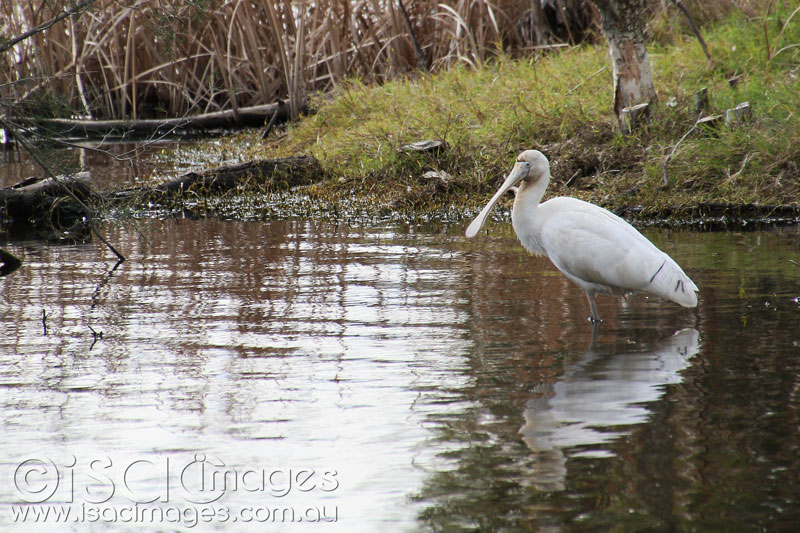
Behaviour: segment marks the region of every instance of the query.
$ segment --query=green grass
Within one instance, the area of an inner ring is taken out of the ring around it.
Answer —
[[[258,143],[253,132],[236,143],[249,146],[246,157],[273,157],[305,153],[317,156],[326,172],[326,180],[309,190],[309,194],[327,198],[358,197],[373,199],[377,208],[423,213],[461,209],[469,212],[485,201],[508,170],[517,152],[530,148],[541,149],[551,160],[553,180],[549,194],[578,196],[613,209],[642,205],[644,213],[686,209],[706,202],[797,204],[800,184],[800,47],[789,48],[773,57],[775,49],[800,42],[800,13],[786,26],[779,44],[775,42],[792,10],[782,5],[767,18],[746,19],[740,12],[703,31],[714,61],[709,65],[694,37],[682,36],[672,45],[649,46],[660,101],[648,127],[624,138],[615,131],[612,104],[611,67],[605,43],[581,46],[525,61],[500,58],[477,69],[457,66],[434,76],[420,76],[371,87],[354,80],[339,87],[335,94],[316,98],[313,113],[303,117],[281,137]],[[714,114],[748,100],[753,108],[753,120],[736,128],[722,128],[713,134],[692,134],[679,146],[668,166],[668,186],[662,187],[662,163],[678,141],[694,124],[693,94],[701,87],[708,87]],[[441,155],[410,155],[399,150],[403,145],[423,139],[444,140],[449,148]],[[422,178],[426,170],[443,170],[453,177],[446,183]],[[729,85],[728,78],[743,75],[736,89]],[[771,40],[769,53],[764,29]],[[573,186],[564,184],[575,175]]]

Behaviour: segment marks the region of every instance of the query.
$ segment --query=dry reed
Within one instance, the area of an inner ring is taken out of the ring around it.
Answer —
[[[97,118],[140,118],[146,116],[174,116],[269,103],[282,99],[288,100],[292,116],[297,116],[309,92],[328,91],[349,76],[377,83],[421,69],[411,33],[418,39],[423,58],[434,70],[461,61],[475,66],[499,53],[514,54],[532,50],[520,23],[530,6],[530,0],[471,0],[406,2],[411,31],[395,0],[176,0],[97,0],[89,9],[23,41],[0,56],[0,98],[4,103],[39,102],[56,99],[66,109]],[[45,0],[41,2],[3,2],[0,11],[0,36],[10,38],[51,19],[63,10],[63,2]],[[731,0],[716,0],[716,3],[732,4]]]
[[[419,69],[408,26],[394,0],[363,0],[352,2],[332,0],[223,0],[202,2],[183,0],[169,4],[158,0],[99,0],[86,11],[18,44],[0,58],[0,94],[6,102],[25,101],[38,94],[57,95],[67,106],[97,117],[137,117],[162,114],[171,116],[268,103],[287,98],[295,116],[309,91],[326,91],[348,76],[378,82]],[[457,60],[477,64],[496,54],[501,46],[507,51],[525,45],[513,26],[528,6],[528,0],[493,3],[486,0],[462,0],[443,4],[432,1],[408,2],[409,18],[427,63],[437,68]],[[9,38],[46,21],[60,13],[60,2],[28,3],[2,3],[0,31]]]

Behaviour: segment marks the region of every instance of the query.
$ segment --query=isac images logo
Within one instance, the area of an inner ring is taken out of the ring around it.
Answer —
[[[71,456],[57,460],[39,457],[25,458],[17,463],[13,472],[13,488],[18,500],[16,505],[11,505],[12,521],[17,522],[37,522],[177,524],[187,527],[214,522],[334,522],[338,520],[338,508],[335,504],[335,493],[340,486],[337,469],[298,468],[232,467],[217,457],[204,454],[196,454],[188,457],[163,456],[117,459],[108,456],[94,457],[84,460]]]

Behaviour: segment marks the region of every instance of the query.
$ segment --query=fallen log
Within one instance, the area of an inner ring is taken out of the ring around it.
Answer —
[[[152,200],[157,201],[161,198],[179,199],[185,196],[195,197],[204,194],[213,194],[241,188],[259,190],[279,191],[314,183],[323,177],[323,171],[318,161],[310,156],[293,157],[255,161],[198,172],[190,172],[178,178],[148,187],[140,187],[100,193],[91,188],[89,173],[80,173],[73,176],[62,176],[56,179],[30,178],[10,187],[0,189],[0,221],[39,224],[45,223],[58,227],[67,227],[88,217],[87,206],[99,211],[122,203]]]
[[[55,133],[68,136],[82,137],[140,138],[159,134],[180,133],[201,133],[216,129],[247,127],[263,127],[272,120],[273,124],[277,122],[286,122],[289,118],[289,106],[279,103],[239,108],[235,110],[226,110],[179,118],[124,120],[90,120],[55,118],[37,120],[35,125],[47,129],[49,134]]]
[[[189,193],[216,193],[241,187],[266,188],[272,190],[285,190],[293,187],[310,184],[321,179],[323,172],[317,160],[309,155],[285,158],[253,161],[231,166],[225,166],[201,172],[190,172],[178,178],[150,187],[138,187],[115,192],[106,197],[112,201],[126,199],[136,196],[148,197],[157,196],[177,196]]]
[[[99,197],[89,184],[91,177],[87,171],[69,176],[60,176],[55,179],[49,178],[29,178],[12,186],[0,189],[0,220],[12,222],[21,222],[36,223],[45,222],[55,226],[66,227],[89,216],[85,206],[95,202]]]

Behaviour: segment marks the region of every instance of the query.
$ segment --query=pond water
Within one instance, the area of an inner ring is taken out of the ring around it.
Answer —
[[[58,245],[32,241],[5,242],[2,246],[25,260],[21,269],[0,280],[0,410],[0,528],[30,531],[37,517],[54,529],[254,529],[276,531],[408,531],[755,530],[792,530],[800,521],[800,281],[798,228],[731,234],[646,229],[645,233],[680,263],[701,289],[699,308],[688,310],[652,298],[598,299],[604,320],[594,340],[585,297],[544,259],[531,257],[520,247],[507,224],[491,225],[487,234],[466,242],[462,226],[350,226],[319,220],[255,222],[146,220],[106,225],[100,229],[129,259],[115,268],[113,254],[96,242]]]
[[[163,139],[146,143],[138,142],[101,142],[77,141],[70,147],[48,148],[40,145],[38,155],[52,166],[51,170],[58,175],[86,170],[91,173],[93,187],[98,190],[127,188],[149,183],[151,179],[160,182],[190,171],[239,161],[228,160],[232,154],[225,154],[220,141],[212,139],[195,142]],[[4,149],[0,144],[0,188],[14,185],[31,177],[45,177],[41,168],[22,148]]]

